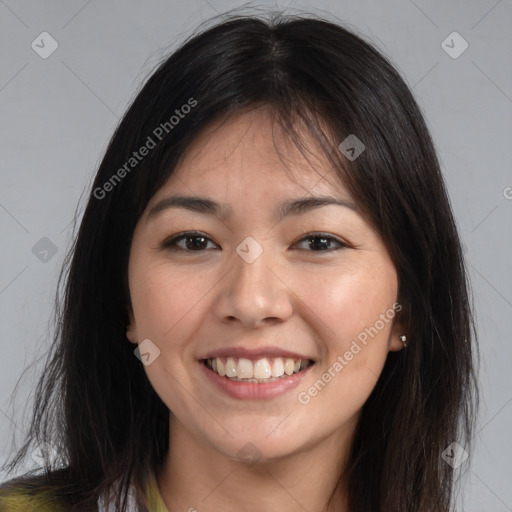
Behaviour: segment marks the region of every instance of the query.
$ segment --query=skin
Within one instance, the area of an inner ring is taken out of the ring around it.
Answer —
[[[306,132],[304,136],[320,164],[312,168],[282,133],[272,123],[267,111],[262,108],[238,115],[204,130],[188,149],[172,176],[155,194],[136,226],[129,261],[129,282],[131,301],[129,340],[136,343],[150,338],[161,354],[144,369],[152,385],[170,411],[170,450],[157,475],[160,491],[169,510],[228,511],[347,511],[346,490],[343,470],[360,412],[378,379],[389,351],[402,349],[400,324],[389,321],[307,404],[299,403],[298,393],[306,391],[349,349],[354,339],[397,302],[397,272],[378,233],[357,210],[337,205],[324,206],[279,220],[275,210],[286,200],[327,195],[355,203]],[[307,355],[316,362],[297,388],[273,399],[247,400],[231,398],[209,383],[199,366],[198,358],[210,350],[226,347],[259,347],[271,345]],[[222,215],[205,214],[181,208],[168,208],[150,216],[149,211],[164,198],[176,195],[207,197],[223,205]],[[177,242],[182,251],[162,247],[165,241],[186,231],[198,231],[209,238],[199,252],[184,240]],[[263,253],[250,264],[238,255],[235,248],[249,235],[263,247]],[[242,448],[253,450],[256,460],[246,463],[236,456]],[[336,239],[326,244],[318,240],[303,236],[320,232]],[[283,160],[276,152],[272,133],[279,147]]]

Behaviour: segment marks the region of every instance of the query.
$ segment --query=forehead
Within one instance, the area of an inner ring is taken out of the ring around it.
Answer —
[[[307,150],[307,157],[301,153],[294,142],[272,118],[267,108],[262,107],[215,122],[203,130],[188,147],[160,194],[170,191],[185,191],[200,195],[214,192],[221,194],[264,193],[268,198],[311,193],[330,193],[350,198],[327,158],[311,135],[306,130],[298,131],[301,145]]]

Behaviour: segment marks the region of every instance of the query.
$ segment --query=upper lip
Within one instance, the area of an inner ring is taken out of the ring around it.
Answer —
[[[296,360],[314,360],[311,357],[291,351],[285,350],[275,346],[271,346],[256,348],[248,348],[239,346],[237,347],[226,347],[217,349],[210,351],[199,358],[200,360],[211,359],[218,357],[232,357],[245,358],[255,360],[267,357],[277,357],[290,358]]]

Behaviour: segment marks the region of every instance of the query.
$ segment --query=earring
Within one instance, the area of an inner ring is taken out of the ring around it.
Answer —
[[[405,349],[407,347],[406,340],[407,340],[406,335],[400,335],[399,338],[402,343],[404,346]]]

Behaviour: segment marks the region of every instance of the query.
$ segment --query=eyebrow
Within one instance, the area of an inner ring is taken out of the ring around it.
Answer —
[[[148,220],[156,216],[163,211],[170,208],[181,208],[198,213],[210,215],[214,215],[220,218],[228,218],[232,213],[232,208],[228,206],[223,206],[211,199],[202,197],[184,196],[169,196],[159,202],[148,212]],[[324,206],[333,205],[339,206],[351,209],[357,212],[358,210],[355,204],[346,200],[329,196],[316,196],[312,197],[305,197],[287,201],[282,204],[277,212],[280,220],[285,217],[303,214],[307,212]]]

